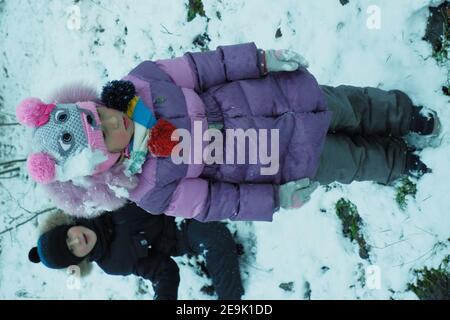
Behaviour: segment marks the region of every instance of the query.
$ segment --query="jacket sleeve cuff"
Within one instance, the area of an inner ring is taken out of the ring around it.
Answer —
[[[248,42],[250,43],[245,43],[233,45],[218,46],[217,51],[222,52],[225,69],[226,77],[228,81],[233,81],[245,79],[255,79],[260,77],[260,70],[258,64],[258,57],[257,48],[254,42]]]
[[[240,184],[239,187],[240,198],[238,212],[230,218],[231,220],[242,221],[272,221],[273,218],[275,201],[274,196],[274,188],[272,184]]]
[[[276,184],[273,185],[274,189],[274,212],[276,212],[280,210],[280,205],[279,188],[280,186]]]
[[[264,76],[268,74],[267,67],[265,52],[263,49],[258,49],[258,66],[260,71],[260,75],[263,76]]]

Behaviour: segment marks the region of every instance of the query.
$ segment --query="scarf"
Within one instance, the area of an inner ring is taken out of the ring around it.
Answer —
[[[127,111],[127,115],[131,118],[134,123],[135,127],[132,143],[127,147],[128,158],[125,162],[125,175],[130,176],[142,172],[142,167],[147,157],[149,150],[154,157],[167,157],[171,155],[173,148],[178,142],[171,140],[171,136],[176,127],[168,121],[161,118],[157,120],[153,112],[144,103],[137,95],[130,102]]]

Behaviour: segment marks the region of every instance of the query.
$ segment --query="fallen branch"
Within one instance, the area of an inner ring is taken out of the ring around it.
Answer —
[[[4,175],[4,174],[13,172],[18,171],[21,169],[19,168],[13,168],[11,169],[10,169],[3,171],[0,172],[0,175]]]
[[[28,159],[16,159],[18,160],[13,160],[0,163],[0,166],[4,166],[6,167],[12,164],[17,163],[24,162]]]
[[[16,229],[21,226],[31,221],[40,215],[50,211],[56,210],[58,208],[54,207],[51,207],[53,208],[49,208],[36,213],[31,217],[24,221],[12,227],[10,227],[0,232],[0,235],[2,235],[14,229]]]
[[[1,180],[12,179],[20,177],[20,175],[18,174],[14,175],[5,177],[1,176],[3,177],[0,177]]]
[[[0,114],[4,115],[5,116],[14,117],[15,119],[16,115],[11,113],[10,113],[0,110]]]

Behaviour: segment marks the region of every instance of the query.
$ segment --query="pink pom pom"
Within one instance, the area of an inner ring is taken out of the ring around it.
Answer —
[[[16,110],[16,114],[17,118],[20,123],[29,127],[38,127],[43,125],[47,123],[49,119],[51,111],[57,106],[54,104],[44,104],[41,100],[37,98],[32,97],[24,100],[17,106]]]
[[[27,164],[27,168],[30,175],[35,181],[44,184],[52,182],[54,180],[56,173],[56,164],[53,158],[49,154],[43,153],[36,153],[32,154],[28,157]]]

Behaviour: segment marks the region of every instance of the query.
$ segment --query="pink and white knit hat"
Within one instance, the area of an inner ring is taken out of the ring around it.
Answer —
[[[103,136],[100,119],[95,102],[90,101],[71,103],[60,103],[46,104],[39,99],[31,97],[24,100],[16,107],[16,114],[19,122],[24,125],[33,128],[32,146],[34,151],[28,156],[27,166],[30,176],[36,181],[44,184],[56,181],[65,181],[106,171],[114,165],[120,157],[120,153],[112,153],[108,152]]]

